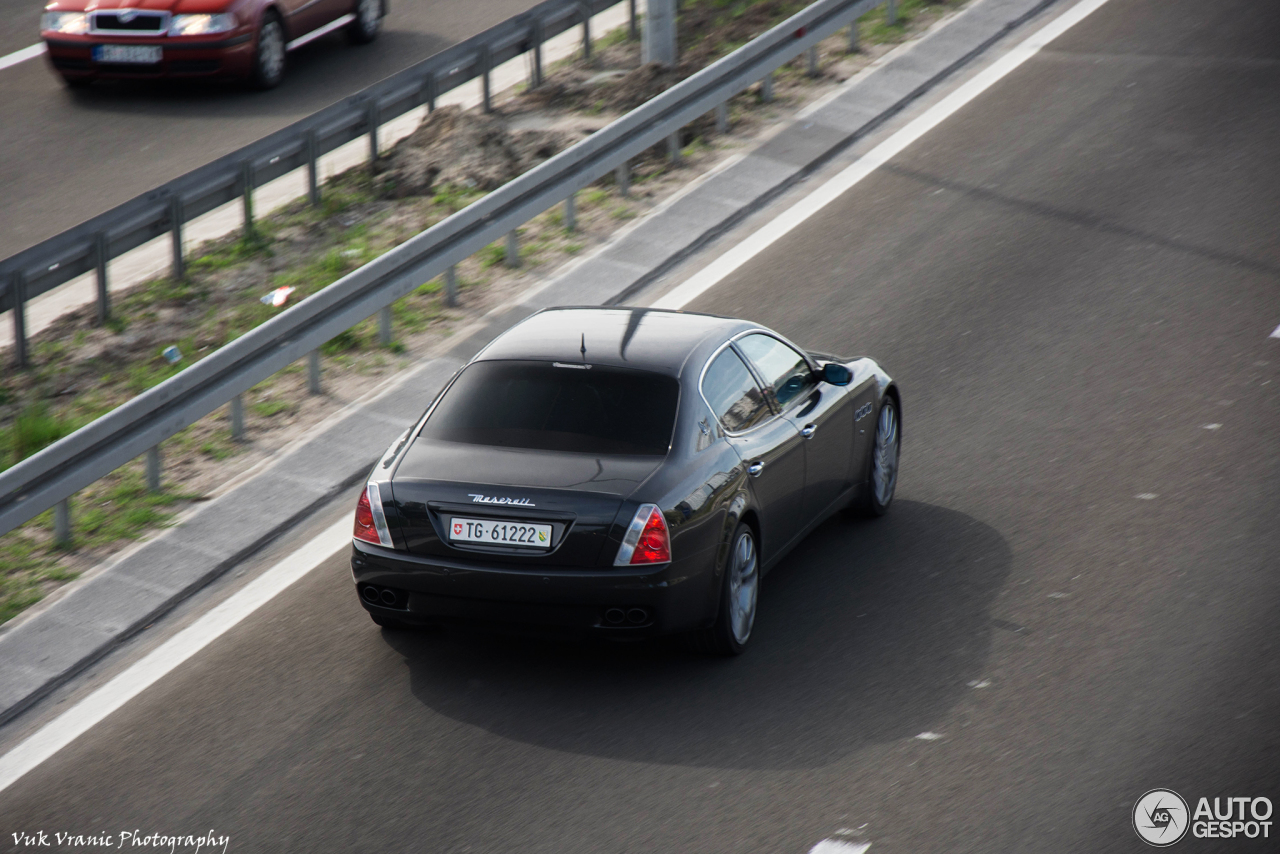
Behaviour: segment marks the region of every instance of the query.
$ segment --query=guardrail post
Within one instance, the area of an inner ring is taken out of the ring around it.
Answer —
[[[572,232],[576,230],[576,192],[571,194],[565,199],[564,206],[564,225],[566,230]]]
[[[235,395],[230,402],[230,425],[231,437],[235,442],[243,441],[244,437],[244,422],[243,399],[243,395]]]
[[[506,241],[505,262],[508,267],[515,268],[520,266],[519,249],[519,241],[518,234],[516,229],[512,229],[507,235]]]
[[[486,114],[492,112],[491,95],[491,63],[489,50],[487,46],[483,46],[479,52],[478,60],[481,66],[482,72],[482,100],[483,110]]]
[[[458,290],[456,272],[456,265],[450,265],[446,270],[444,275],[445,295],[446,306],[455,307],[458,301]]]
[[[242,162],[243,205],[244,233],[245,239],[251,238],[254,228],[253,193],[254,171],[252,162],[247,160]]]
[[[544,32],[542,20],[535,18],[531,26],[531,35],[533,59],[531,73],[531,88],[537,88],[543,84],[543,50]]]
[[[638,38],[637,13],[637,0],[629,0],[629,13],[628,36],[629,40],[634,40]]]
[[[762,102],[768,103],[773,100],[773,72],[771,72],[761,79],[761,91],[760,93]]]
[[[379,334],[380,344],[385,347],[391,345],[392,341],[392,326],[393,314],[391,305],[387,305],[382,308],[379,313]]]
[[[858,19],[854,18],[849,25],[848,40],[848,45],[847,49],[849,53],[855,53],[859,52],[859,46]]]
[[[319,175],[319,144],[317,131],[313,129],[307,132],[306,145],[308,164],[308,179],[309,201],[312,206],[319,206],[321,202],[321,195]]]
[[[679,131],[668,135],[667,140],[668,156],[671,163],[674,165],[681,163],[681,153],[679,141]]]
[[[806,74],[812,78],[819,76],[819,57],[817,44],[815,44],[808,49],[808,58]]]
[[[169,215],[172,240],[172,264],[171,275],[174,280],[181,279],[185,273],[185,268],[182,229],[183,223],[183,209],[181,197],[174,195],[170,200],[170,210]]]
[[[313,350],[308,355],[308,392],[313,395],[318,395],[322,393],[321,384],[321,376],[319,350]]]
[[[629,196],[629,164],[625,161],[614,169],[614,173],[615,181],[622,196]]]
[[[715,114],[716,128],[717,133],[722,134],[727,133],[729,125],[728,118],[728,106],[727,102],[723,102],[716,106]]]
[[[434,112],[437,95],[437,83],[434,71],[428,73],[423,82],[421,99],[426,105],[429,112]]]
[[[146,480],[148,490],[152,492],[160,492],[161,484],[161,454],[159,444],[148,449],[145,456]]]
[[[590,61],[591,58],[590,7],[584,3],[580,3],[579,7],[582,18],[583,35],[582,33],[584,60]]]
[[[378,130],[379,126],[379,107],[376,98],[366,106],[366,121],[368,128],[370,155],[370,163],[371,171],[378,158],[379,152]]]
[[[28,345],[25,328],[25,311],[26,293],[25,278],[21,271],[15,271],[11,278],[12,309],[14,329],[14,363],[17,368],[26,368],[28,359]]]
[[[895,0],[887,0],[886,7],[886,22],[888,25],[892,25],[896,24],[897,16],[896,4]]]
[[[71,544],[71,513],[68,499],[63,499],[54,506],[54,540],[56,545],[65,547]]]
[[[108,320],[110,312],[108,282],[108,255],[109,249],[107,235],[103,232],[99,232],[94,235],[94,242],[97,294],[97,323],[100,327]]]

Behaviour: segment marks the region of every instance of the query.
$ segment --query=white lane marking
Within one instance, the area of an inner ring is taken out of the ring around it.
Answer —
[[[975,680],[968,682],[968,686],[974,689],[982,689],[990,686],[991,684],[990,680],[984,679],[980,681]]]
[[[654,303],[655,308],[680,309],[738,269],[858,183],[921,137],[1036,54],[1045,46],[1104,4],[1108,0],[1081,0],[1077,4],[1017,45],[1002,57],[872,150],[697,273]]]
[[[1223,425],[1219,423],[1211,423],[1209,424],[1202,425],[1202,429],[1213,431],[1220,429]]]
[[[0,70],[2,70],[42,55],[46,52],[47,48],[45,43],[40,43],[6,55],[0,58]]]
[[[0,758],[0,792],[5,789],[246,618],[260,607],[318,566],[351,541],[353,523],[348,515],[274,565],[258,578],[26,739]]]
[[[341,28],[355,20],[356,15],[348,13],[323,26],[286,44],[286,50],[291,51]]]
[[[930,731],[919,733],[915,738],[919,740],[930,741],[935,741],[943,738],[943,734]]]
[[[1064,599],[1071,598],[1071,594],[1059,592],[1051,592],[1048,596],[1048,598],[1057,599]]]
[[[824,839],[810,849],[809,854],[863,854],[870,849],[871,843],[854,843],[831,839]]]
[[[1269,337],[1275,339],[1280,339],[1280,326],[1276,326],[1278,327],[1273,331]]]
[[[1141,500],[1152,500],[1156,499],[1159,495],[1152,493],[1142,493],[1135,495],[1135,498]]]

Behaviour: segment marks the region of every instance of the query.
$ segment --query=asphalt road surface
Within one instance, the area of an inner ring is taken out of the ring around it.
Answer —
[[[873,852],[1146,851],[1130,826],[1130,807],[1148,789],[1167,786],[1187,797],[1280,796],[1280,528],[1280,341],[1267,338],[1279,321],[1280,7],[1234,0],[1112,0],[1074,29],[690,307],[753,317],[819,349],[876,355],[904,388],[905,442],[898,501],[884,520],[827,522],[765,579],[753,649],[737,660],[712,660],[658,646],[579,645],[476,635],[380,633],[358,607],[343,559],[332,560],[0,796],[0,831],[127,829],[228,833],[238,851],[623,852],[805,852],[825,838],[871,841]],[[1276,827],[1266,842],[1183,839],[1175,851],[1276,851]]]
[[[534,0],[393,0],[383,33],[373,45],[351,47],[341,34],[332,34],[291,53],[285,83],[271,92],[254,92],[231,83],[107,81],[84,91],[67,90],[43,56],[0,71],[0,178],[4,203],[0,213],[0,258],[6,257],[285,126],[535,5]],[[0,56],[39,43],[40,0],[0,0]]]

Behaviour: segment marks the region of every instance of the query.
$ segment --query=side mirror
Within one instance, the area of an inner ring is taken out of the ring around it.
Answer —
[[[849,384],[852,380],[852,373],[850,369],[843,365],[836,363],[828,363],[823,366],[822,376],[823,380],[830,384],[838,386],[844,386]]]

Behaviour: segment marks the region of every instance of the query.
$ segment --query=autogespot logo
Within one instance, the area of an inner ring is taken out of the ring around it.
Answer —
[[[1194,812],[1190,810],[1186,801],[1173,790],[1160,788],[1148,791],[1133,806],[1132,820],[1135,831],[1148,844],[1158,847],[1167,847],[1181,840],[1188,831],[1197,839],[1270,838],[1273,804],[1268,797],[1230,797],[1198,798]]]
[[[1177,793],[1167,789],[1154,789],[1145,793],[1134,805],[1132,817],[1134,829],[1142,840],[1155,847],[1164,847],[1172,845],[1182,839],[1189,827],[1189,817],[1187,804]]]

